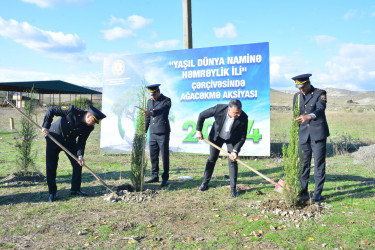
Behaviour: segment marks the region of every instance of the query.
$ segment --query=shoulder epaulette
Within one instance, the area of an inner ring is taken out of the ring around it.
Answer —
[[[73,107],[72,108],[76,111],[80,112],[83,111],[83,110],[79,108],[74,106],[74,105],[72,105]]]

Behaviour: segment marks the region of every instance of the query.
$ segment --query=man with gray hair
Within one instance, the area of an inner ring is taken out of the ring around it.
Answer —
[[[232,197],[236,198],[239,195],[236,188],[238,169],[237,158],[241,148],[245,142],[247,133],[248,121],[248,117],[245,112],[242,111],[242,105],[240,101],[236,99],[232,99],[228,105],[224,104],[219,104],[201,112],[198,118],[196,129],[197,130],[196,137],[201,140],[203,139],[202,130],[205,119],[213,116],[215,120],[210,132],[208,140],[220,147],[226,142],[228,152],[230,155],[228,159],[230,183]],[[218,158],[220,151],[214,147],[210,145],[210,155],[207,161],[204,176],[203,182],[199,188],[200,191],[206,191],[208,188],[208,184],[212,176],[216,162]]]

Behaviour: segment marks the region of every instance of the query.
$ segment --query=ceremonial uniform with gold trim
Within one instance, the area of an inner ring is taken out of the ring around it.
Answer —
[[[318,89],[310,85],[310,90],[304,95],[301,90],[294,95],[293,103],[293,107],[298,100],[299,102],[300,115],[311,115],[313,119],[301,123],[299,127],[299,143],[300,155],[303,150],[303,161],[302,172],[300,181],[301,183],[302,193],[307,194],[308,190],[308,182],[309,182],[312,153],[314,153],[314,159],[315,167],[314,171],[315,187],[313,199],[320,200],[326,176],[325,172],[326,164],[326,141],[329,134],[329,130],[326,118],[325,112],[327,100],[327,95],[325,90]],[[296,81],[296,85],[300,82]]]
[[[89,126],[84,122],[84,118],[87,112],[71,105],[69,106],[54,106],[49,108],[46,113],[42,127],[49,129],[49,134],[69,150],[73,154],[77,157],[84,155],[85,145],[90,133],[94,130],[94,126]],[[57,189],[56,182],[56,172],[58,163],[59,153],[63,150],[47,136],[46,138],[47,143],[46,150],[46,162],[47,182],[50,194],[56,194]],[[82,167],[70,156],[66,153],[71,163],[73,170],[71,185],[71,191],[79,191],[81,187],[81,181]],[[53,119],[56,115],[60,117],[56,122],[52,123]]]

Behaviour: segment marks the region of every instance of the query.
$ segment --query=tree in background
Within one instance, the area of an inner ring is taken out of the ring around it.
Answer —
[[[18,133],[18,139],[16,143],[17,153],[16,163],[17,169],[19,174],[25,176],[32,175],[32,169],[33,171],[35,166],[36,150],[34,153],[32,150],[33,142],[37,135],[36,130],[35,132],[34,126],[29,120],[22,116],[21,121],[21,129]],[[25,105],[25,112],[30,118],[34,113],[36,105],[35,95],[36,93],[33,87],[30,91],[26,92]]]
[[[136,129],[133,141],[133,147],[131,157],[131,180],[134,187],[136,191],[143,191],[143,186],[144,176],[147,164],[147,159],[145,153],[146,138],[145,125],[145,117],[141,109],[146,109],[146,100],[147,102],[146,93],[146,88],[142,87],[139,93],[138,98],[138,107],[142,108],[138,110],[138,114],[136,118]]]
[[[298,202],[300,190],[300,180],[301,172],[300,167],[303,157],[303,152],[300,158],[299,155],[299,134],[298,136],[299,128],[299,123],[294,120],[300,115],[299,107],[300,99],[298,94],[298,97],[293,108],[293,114],[292,121],[290,129],[289,138],[289,145],[287,146],[284,144],[282,149],[283,153],[284,164],[285,178],[284,192],[286,197],[286,201],[292,206],[295,206]]]

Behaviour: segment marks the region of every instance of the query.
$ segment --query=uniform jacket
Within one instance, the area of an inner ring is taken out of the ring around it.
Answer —
[[[94,128],[94,126],[88,126],[83,120],[83,119],[87,112],[78,108],[73,105],[68,106],[54,106],[49,108],[46,113],[42,127],[49,129],[50,135],[53,137],[69,149],[77,149],[77,156],[83,156],[86,143],[87,139]],[[54,116],[61,116],[58,120],[51,125]]]
[[[215,106],[201,112],[199,115],[196,128],[197,131],[202,131],[203,126],[205,119],[213,116],[215,120],[213,125],[209,134],[209,141],[216,141],[219,136],[220,132],[223,127],[228,110],[228,105],[224,104],[219,104]],[[236,150],[238,153],[246,140],[248,123],[248,117],[246,113],[242,111],[241,115],[236,119],[234,121],[231,130],[231,135],[229,139],[233,146],[234,150]]]
[[[150,133],[159,134],[169,133],[171,131],[170,126],[169,120],[168,119],[169,113],[171,106],[171,99],[167,97],[162,94],[160,94],[159,98],[155,101],[154,101],[150,98],[148,101],[147,106],[147,110],[154,113],[153,114],[152,116],[146,116],[145,121],[145,129],[146,133],[150,128]]]
[[[300,102],[299,107],[301,115],[307,115],[312,113],[316,115],[315,119],[308,120],[299,126],[299,140],[301,144],[306,143],[310,135],[311,141],[316,141],[324,139],[329,136],[329,130],[325,114],[327,99],[325,90],[318,89],[311,86],[310,92],[306,94],[304,100],[302,92],[298,92],[294,95],[293,104],[293,108],[295,104],[298,96],[299,96]]]

